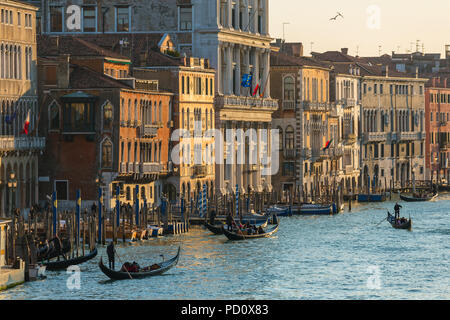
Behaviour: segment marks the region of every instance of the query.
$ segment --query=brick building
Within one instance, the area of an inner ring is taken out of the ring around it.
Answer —
[[[139,200],[147,199],[148,203],[157,202],[163,190],[164,180],[172,171],[168,160],[172,94],[159,91],[157,81],[140,80],[129,76],[130,72],[130,60],[114,52],[107,50],[87,41],[73,37],[51,38],[43,36],[39,41],[39,102],[43,110],[40,121],[40,128],[47,138],[48,146],[42,158],[39,174],[42,178],[40,199],[43,199],[54,190],[58,192],[59,207],[74,206],[76,190],[81,189],[83,200],[96,200],[98,196],[97,189],[100,185],[103,189],[106,208],[114,205],[112,196],[116,185],[120,184],[122,192],[121,201],[131,203],[135,202],[134,187],[139,186]],[[83,203],[89,206],[89,201]]]
[[[426,85],[425,94],[425,106],[426,110],[425,114],[426,134],[426,164],[427,180],[431,180],[440,184],[448,184],[450,180],[450,169],[449,165],[450,151],[450,78],[433,77]]]

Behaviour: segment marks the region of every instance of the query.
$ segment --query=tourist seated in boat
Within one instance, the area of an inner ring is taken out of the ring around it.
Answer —
[[[215,225],[215,222],[216,214],[215,210],[212,210],[210,213],[210,223],[211,225]]]
[[[153,264],[152,266],[146,267],[141,270],[144,272],[153,271],[161,268],[162,267],[158,264]]]
[[[258,230],[258,234],[264,234],[265,232],[263,228],[261,227],[263,226],[259,226]]]
[[[126,272],[128,271],[129,273],[138,272],[140,271],[140,265],[135,262],[132,263],[126,262],[122,265],[121,272]]]

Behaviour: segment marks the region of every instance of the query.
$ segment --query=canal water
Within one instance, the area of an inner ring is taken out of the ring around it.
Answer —
[[[188,234],[164,237],[150,240],[145,243],[128,245],[118,245],[117,250],[122,261],[138,261],[142,267],[160,260],[160,253],[169,258],[175,254],[178,246],[182,247],[179,264],[165,275],[139,280],[111,281],[100,271],[97,265],[101,255],[106,261],[106,249],[101,247],[97,258],[80,266],[79,287],[68,272],[46,272],[47,279],[24,284],[0,293],[1,300],[20,299],[188,299],[272,299],[276,300],[293,299],[450,299],[449,253],[450,249],[450,195],[441,195],[436,201],[425,203],[412,203],[398,202],[403,206],[402,215],[413,218],[413,231],[393,229],[387,221],[377,225],[386,215],[387,210],[393,211],[395,201],[367,204],[353,204],[352,211],[333,216],[286,217],[280,218],[280,228],[277,234],[270,238],[239,242],[228,241],[225,236],[215,236],[202,227],[194,227]]]

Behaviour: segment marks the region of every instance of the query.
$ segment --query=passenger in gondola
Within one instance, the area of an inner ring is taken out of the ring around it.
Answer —
[[[63,257],[66,262],[67,260],[66,256],[64,253],[62,249],[62,244],[60,239],[57,234],[55,237],[56,238],[51,239],[50,242],[53,243],[53,247],[57,255],[58,258],[58,260],[61,255]]]
[[[107,252],[109,263],[109,268],[113,270],[114,270],[115,266],[115,253],[114,244],[112,240],[109,245],[107,247]]]
[[[263,226],[259,226],[258,230],[258,234],[264,234],[265,232],[263,228],[261,227]]]

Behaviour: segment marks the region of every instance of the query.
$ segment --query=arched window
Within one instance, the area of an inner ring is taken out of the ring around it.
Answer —
[[[101,167],[104,168],[112,168],[112,143],[109,139],[105,139],[102,143],[101,150],[101,162],[102,160]]]
[[[131,122],[131,99],[128,99],[128,121]]]
[[[288,150],[293,150],[294,148],[294,130],[292,126],[288,126],[286,129],[285,134],[285,148]]]
[[[134,104],[134,121],[137,121],[138,119],[138,104],[137,99],[135,99]]]
[[[294,101],[295,99],[295,85],[294,78],[290,76],[284,78],[283,86],[284,92],[284,100],[287,101]]]
[[[126,187],[126,199],[127,201],[131,201],[131,196],[130,187],[128,187],[130,186]]]
[[[154,113],[153,124],[156,124],[157,120],[157,103],[155,100],[154,104],[153,115]]]
[[[50,105],[49,110],[49,130],[59,130],[60,128],[60,111],[59,107],[56,102],[54,102]]]
[[[283,137],[283,132],[282,128],[278,126],[277,128],[279,137],[279,150],[283,150],[283,144],[284,146]]]
[[[113,108],[110,102],[107,102],[103,107],[103,130],[106,131],[110,131],[112,130],[113,122]]]
[[[159,122],[162,123],[162,103],[160,100],[159,105]]]
[[[5,54],[5,49],[3,43],[0,48],[0,78],[5,78],[5,66],[4,62]]]
[[[182,90],[182,94],[185,94],[185,78],[183,75],[181,81]]]

